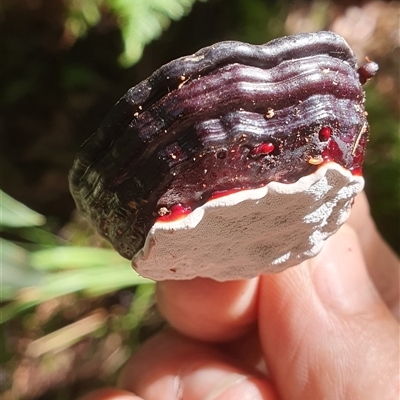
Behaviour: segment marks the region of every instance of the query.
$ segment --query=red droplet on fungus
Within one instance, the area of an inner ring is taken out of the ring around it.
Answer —
[[[322,152],[322,156],[324,160],[324,161],[328,161],[341,162],[341,161],[343,157],[343,153],[336,142],[332,140],[328,143],[328,144],[327,148]]]
[[[191,211],[190,207],[186,207],[181,204],[175,204],[170,208],[169,213],[165,215],[158,218],[157,221],[160,222],[168,222],[172,221],[177,220],[184,217],[189,214],[192,210]]]
[[[328,141],[331,136],[332,132],[332,130],[330,127],[326,126],[324,127],[322,127],[319,132],[319,140],[325,142],[323,141]]]
[[[251,154],[256,155],[270,154],[270,153],[274,151],[275,147],[275,146],[273,143],[269,142],[265,142],[256,147],[251,150]]]

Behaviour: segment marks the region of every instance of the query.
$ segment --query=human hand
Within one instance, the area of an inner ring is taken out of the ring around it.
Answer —
[[[363,194],[357,197],[349,221],[336,234],[329,238],[320,254],[300,265],[275,275],[265,275],[249,280],[219,283],[208,279],[160,282],[157,286],[157,300],[159,309],[171,325],[171,329],[160,333],[146,342],[125,366],[120,379],[121,390],[112,388],[98,390],[86,396],[81,400],[224,400],[261,399],[265,400],[374,399],[399,399],[399,262],[377,232],[370,216],[366,198]]]

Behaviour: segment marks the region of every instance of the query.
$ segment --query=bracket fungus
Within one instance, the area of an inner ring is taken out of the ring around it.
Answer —
[[[317,254],[327,238],[335,232],[348,217],[353,199],[363,189],[362,165],[369,129],[364,108],[365,96],[361,86],[377,72],[377,65],[369,61],[358,69],[354,54],[343,38],[331,32],[317,32],[279,38],[264,45],[254,45],[231,41],[218,43],[164,65],[124,95],[106,117],[99,128],[83,145],[70,172],[70,187],[78,208],[113,245],[122,256],[132,260],[132,265],[141,275],[158,280],[209,277],[220,281],[253,277],[262,273],[278,272]]]

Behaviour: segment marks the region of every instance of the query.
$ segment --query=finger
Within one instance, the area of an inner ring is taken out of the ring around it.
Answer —
[[[219,344],[219,348],[240,364],[248,369],[257,371],[267,377],[267,369],[263,355],[258,333],[258,326],[255,326],[254,328],[242,336],[234,340]]]
[[[359,238],[360,244],[365,258],[369,273],[382,298],[399,321],[400,317],[400,306],[399,308],[400,298],[399,282],[400,276],[400,264],[398,258],[386,243],[378,232],[371,216],[367,199],[364,192],[356,197],[348,223],[356,232]]]
[[[91,392],[83,397],[78,400],[143,400],[143,399],[127,391],[115,388],[103,388]]]
[[[264,400],[277,400],[270,384],[255,373],[252,373],[234,365],[224,354],[211,345],[189,339],[171,331],[166,331],[152,338],[130,359],[121,376],[121,387],[136,393],[147,400],[237,400],[241,399]]]
[[[209,341],[226,341],[240,336],[251,328],[257,318],[257,309],[258,278],[247,280],[226,282],[222,283],[207,279],[198,278],[190,281],[168,281],[157,283],[157,303],[160,311],[175,329],[193,338]]]
[[[274,276],[263,276],[260,281],[260,295],[259,324],[260,338],[269,371],[282,399],[364,399],[398,399],[399,326],[381,299],[368,275],[356,234],[348,227],[343,227],[329,239],[318,257]]]

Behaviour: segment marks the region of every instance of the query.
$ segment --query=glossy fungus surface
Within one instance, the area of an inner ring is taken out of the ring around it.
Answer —
[[[70,187],[78,207],[125,258],[138,260],[152,241],[152,229],[156,224],[169,223],[187,218],[194,212],[215,199],[264,187],[271,183],[290,185],[328,165],[336,165],[351,176],[360,176],[369,129],[364,108],[364,94],[361,85],[376,73],[377,65],[371,61],[357,69],[354,53],[341,37],[331,32],[318,32],[280,38],[263,45],[254,45],[238,42],[221,42],[166,64],[125,94],[114,107],[94,134],[85,142],[76,159],[70,175]],[[195,226],[179,226],[189,235],[195,235]],[[340,224],[343,218],[336,218],[336,225]]]

